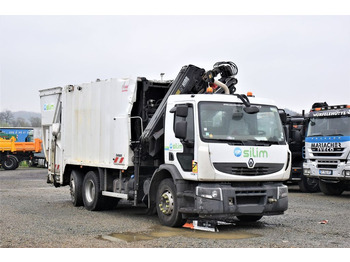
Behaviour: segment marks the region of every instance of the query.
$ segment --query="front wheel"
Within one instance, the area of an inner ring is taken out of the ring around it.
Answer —
[[[341,195],[343,193],[344,189],[344,187],[339,183],[328,183],[323,181],[319,181],[320,190],[326,195]]]
[[[182,218],[182,214],[178,211],[179,207],[176,195],[176,189],[172,179],[167,178],[162,181],[159,185],[157,192],[156,199],[156,206],[159,219],[161,224],[166,226],[173,227],[181,227],[187,221]]]

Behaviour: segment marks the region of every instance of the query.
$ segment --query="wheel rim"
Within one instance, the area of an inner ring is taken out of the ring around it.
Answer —
[[[166,215],[170,215],[173,213],[174,207],[174,200],[173,196],[170,191],[166,191],[160,196],[160,200],[159,207],[161,212]]]
[[[14,159],[10,158],[9,158],[5,160],[4,165],[5,166],[8,168],[10,168],[14,165],[15,165]]]
[[[70,184],[70,190],[71,198],[74,203],[75,200],[75,192],[76,190],[75,183],[74,179],[71,179]]]
[[[85,186],[86,198],[86,200],[89,202],[93,202],[95,197],[95,183],[94,185],[93,181],[89,180],[89,182],[88,180]]]

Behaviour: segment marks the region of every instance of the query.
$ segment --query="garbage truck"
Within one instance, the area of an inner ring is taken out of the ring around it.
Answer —
[[[304,175],[307,177],[319,179],[319,186],[321,191],[327,195],[340,195],[345,191],[350,189],[350,105],[330,105],[326,102],[317,102],[313,104],[308,116],[308,126],[305,141],[305,157],[306,161],[303,165]]]
[[[144,206],[150,214],[157,214],[162,226],[181,227],[187,220],[194,219],[201,221],[230,221],[238,219],[242,221],[256,221],[267,215],[281,215],[288,207],[288,188],[282,183],[289,178],[291,163],[291,154],[287,145],[277,107],[272,100],[249,96],[236,93],[238,67],[232,62],[217,62],[210,71],[193,65],[183,66],[174,81],[149,80],[145,77],[98,79],[94,82],[40,90],[44,152],[48,161],[48,174],[47,181],[57,187],[69,186],[73,206],[82,206],[91,211],[113,208],[121,201],[137,206]]]

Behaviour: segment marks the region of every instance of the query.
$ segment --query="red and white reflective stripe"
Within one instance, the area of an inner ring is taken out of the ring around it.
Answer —
[[[61,165],[55,165],[55,169],[57,169],[58,170],[60,166]]]
[[[122,164],[124,160],[124,157],[116,157],[114,161],[114,164]]]

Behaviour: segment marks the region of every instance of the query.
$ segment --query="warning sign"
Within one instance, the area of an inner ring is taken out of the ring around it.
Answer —
[[[192,160],[192,173],[198,173],[198,163],[196,161]]]

